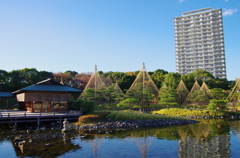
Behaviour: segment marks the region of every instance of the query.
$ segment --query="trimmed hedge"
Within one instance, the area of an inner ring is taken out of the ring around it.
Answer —
[[[172,108],[168,109],[163,109],[158,111],[154,111],[151,113],[156,114],[172,116],[192,116],[199,117],[197,116],[206,117],[214,117],[218,116],[216,117],[227,116],[232,116],[239,115],[240,113],[236,112],[225,111],[219,110],[218,111],[214,110],[195,110],[185,109],[175,108]]]

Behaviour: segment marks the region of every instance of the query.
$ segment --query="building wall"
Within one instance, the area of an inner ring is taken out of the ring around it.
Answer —
[[[193,72],[196,70],[201,69],[205,70],[209,72],[214,76],[220,78],[226,78],[226,65],[225,58],[224,37],[223,30],[222,13],[221,9],[212,10],[211,8],[206,8],[198,10],[183,13],[181,17],[174,18],[175,32],[175,40],[176,62],[177,70],[181,75],[185,75]]]
[[[70,93],[51,92],[25,92],[27,93],[23,93],[17,94],[17,98],[19,105],[19,110],[25,110],[29,112],[42,112],[61,111],[67,111],[69,105],[67,104],[71,101],[71,97]]]
[[[17,100],[20,102],[46,102],[50,101],[65,102],[70,102],[71,98],[71,97],[70,93],[61,93],[53,92],[55,93],[51,92],[27,92],[29,93],[25,93],[17,94]]]

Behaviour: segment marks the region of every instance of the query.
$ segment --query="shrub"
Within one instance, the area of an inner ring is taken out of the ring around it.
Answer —
[[[117,107],[119,107],[125,109],[130,108],[135,104],[137,104],[138,100],[133,98],[128,98],[122,101],[118,104],[117,103]]]
[[[97,122],[99,120],[99,116],[97,115],[87,115],[79,117],[78,122],[85,123],[93,122]]]
[[[94,112],[94,111],[96,107],[96,105],[94,101],[86,100],[78,99],[80,100],[73,100],[70,106],[70,109],[73,110],[81,110],[82,108],[82,114],[86,114]]]
[[[110,113],[111,112],[97,112],[95,113],[94,113],[90,115],[85,115],[78,118],[78,122],[83,123],[94,123],[103,121]]]
[[[222,110],[226,109],[226,104],[229,102],[226,100],[218,100],[214,99],[210,100],[210,102],[209,107],[211,103],[211,107],[215,106],[214,105],[214,103],[216,107],[215,110],[217,108]]]
[[[217,109],[217,105],[214,103],[210,103],[207,108],[209,110],[213,110]]]
[[[131,111],[113,111],[106,117],[113,118],[115,120],[127,120],[144,119],[153,119],[151,120],[156,119],[180,119],[182,120],[183,118],[168,116],[160,115],[156,115],[144,113],[142,113]]]
[[[198,116],[205,117],[212,116],[210,117],[219,116],[229,116],[229,113],[228,113],[224,111],[207,110],[195,110],[183,109],[175,108],[172,108],[168,109],[163,109],[158,111],[154,111],[151,113],[157,114],[173,116]]]

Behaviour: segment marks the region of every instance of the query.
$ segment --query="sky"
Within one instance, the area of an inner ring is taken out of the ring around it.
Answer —
[[[209,7],[223,10],[223,20],[227,74],[227,80],[233,80],[240,77],[240,0],[0,0],[0,69],[7,71],[29,68],[35,68],[39,71],[47,71],[55,73],[71,70],[79,73],[94,72],[94,66],[97,65],[98,71],[109,72],[109,71],[118,72],[140,71],[144,61],[147,71],[154,71],[158,69],[162,69],[169,72],[176,72],[175,44],[174,37],[174,18],[180,16],[185,12]]]

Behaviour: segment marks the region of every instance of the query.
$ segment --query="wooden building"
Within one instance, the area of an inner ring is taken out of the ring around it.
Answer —
[[[67,86],[63,85],[52,79],[47,79],[36,84],[25,88],[23,88],[12,93],[17,96],[16,97],[19,105],[19,110],[24,110],[28,112],[43,112],[62,111],[68,111],[69,109],[69,104],[71,100],[71,94],[74,93],[79,93],[79,94],[83,91]]]

